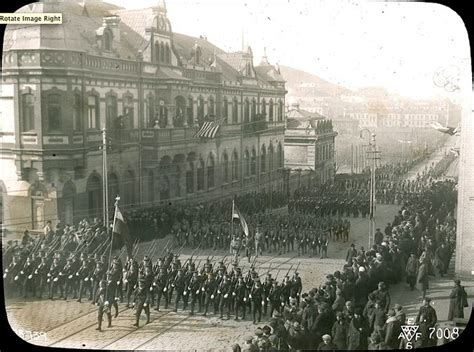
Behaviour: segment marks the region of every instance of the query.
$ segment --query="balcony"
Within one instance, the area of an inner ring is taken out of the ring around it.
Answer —
[[[181,127],[177,128],[153,129],[146,129],[142,130],[141,135],[143,143],[164,145],[195,142],[194,136],[198,130],[198,127],[189,127],[187,128]]]

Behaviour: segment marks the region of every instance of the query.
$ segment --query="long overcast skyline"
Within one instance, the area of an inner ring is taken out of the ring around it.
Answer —
[[[235,0],[227,1],[205,0],[167,0],[166,4],[173,31],[194,36],[204,35],[210,41],[226,51],[242,50],[242,37],[246,46],[250,45],[254,53],[255,63],[259,62],[265,46],[269,62],[293,67],[316,75],[331,82],[353,89],[370,86],[382,87],[406,97],[425,98],[436,96],[445,96],[456,99],[460,93],[449,93],[433,84],[434,73],[441,67],[459,68],[465,77],[466,89],[470,89],[470,58],[468,36],[461,18],[453,11],[441,5],[426,3],[392,3],[297,0]],[[155,5],[158,0],[104,0],[126,8],[143,8]]]

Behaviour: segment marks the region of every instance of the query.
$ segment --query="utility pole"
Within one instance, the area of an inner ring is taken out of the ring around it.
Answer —
[[[109,228],[108,205],[108,186],[107,163],[107,145],[106,128],[102,128],[102,151],[103,161],[102,165],[103,173],[103,222],[108,234]]]
[[[381,152],[377,150],[376,141],[376,135],[369,130],[365,129],[360,132],[360,137],[362,138],[362,131],[368,131],[370,135],[369,143],[366,150],[367,156],[366,160],[368,165],[370,165],[370,182],[369,189],[370,187],[369,204],[369,237],[368,242],[369,248],[371,248],[375,231],[375,212],[376,208],[375,204],[376,184],[376,172],[377,160],[380,160],[380,154]]]

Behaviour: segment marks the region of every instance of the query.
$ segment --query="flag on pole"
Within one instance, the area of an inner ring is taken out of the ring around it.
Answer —
[[[117,234],[119,235],[122,242],[122,246],[125,245],[126,247],[128,257],[131,258],[133,254],[132,251],[132,246],[129,234],[129,232],[127,224],[118,206],[116,204],[115,211],[114,221],[113,228],[113,233]]]
[[[249,236],[249,232],[247,223],[235,204],[234,200],[233,202],[232,211],[232,221],[235,219],[239,219],[244,232],[247,238]]]
[[[447,126],[444,126],[437,122],[433,123],[430,126],[438,131],[446,134],[453,135],[457,133],[459,128],[459,126],[456,128],[451,127]]]

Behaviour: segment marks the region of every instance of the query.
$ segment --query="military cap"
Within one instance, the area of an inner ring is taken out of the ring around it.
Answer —
[[[259,336],[263,335],[263,330],[261,328],[257,328],[255,332],[256,337],[257,336]]]

